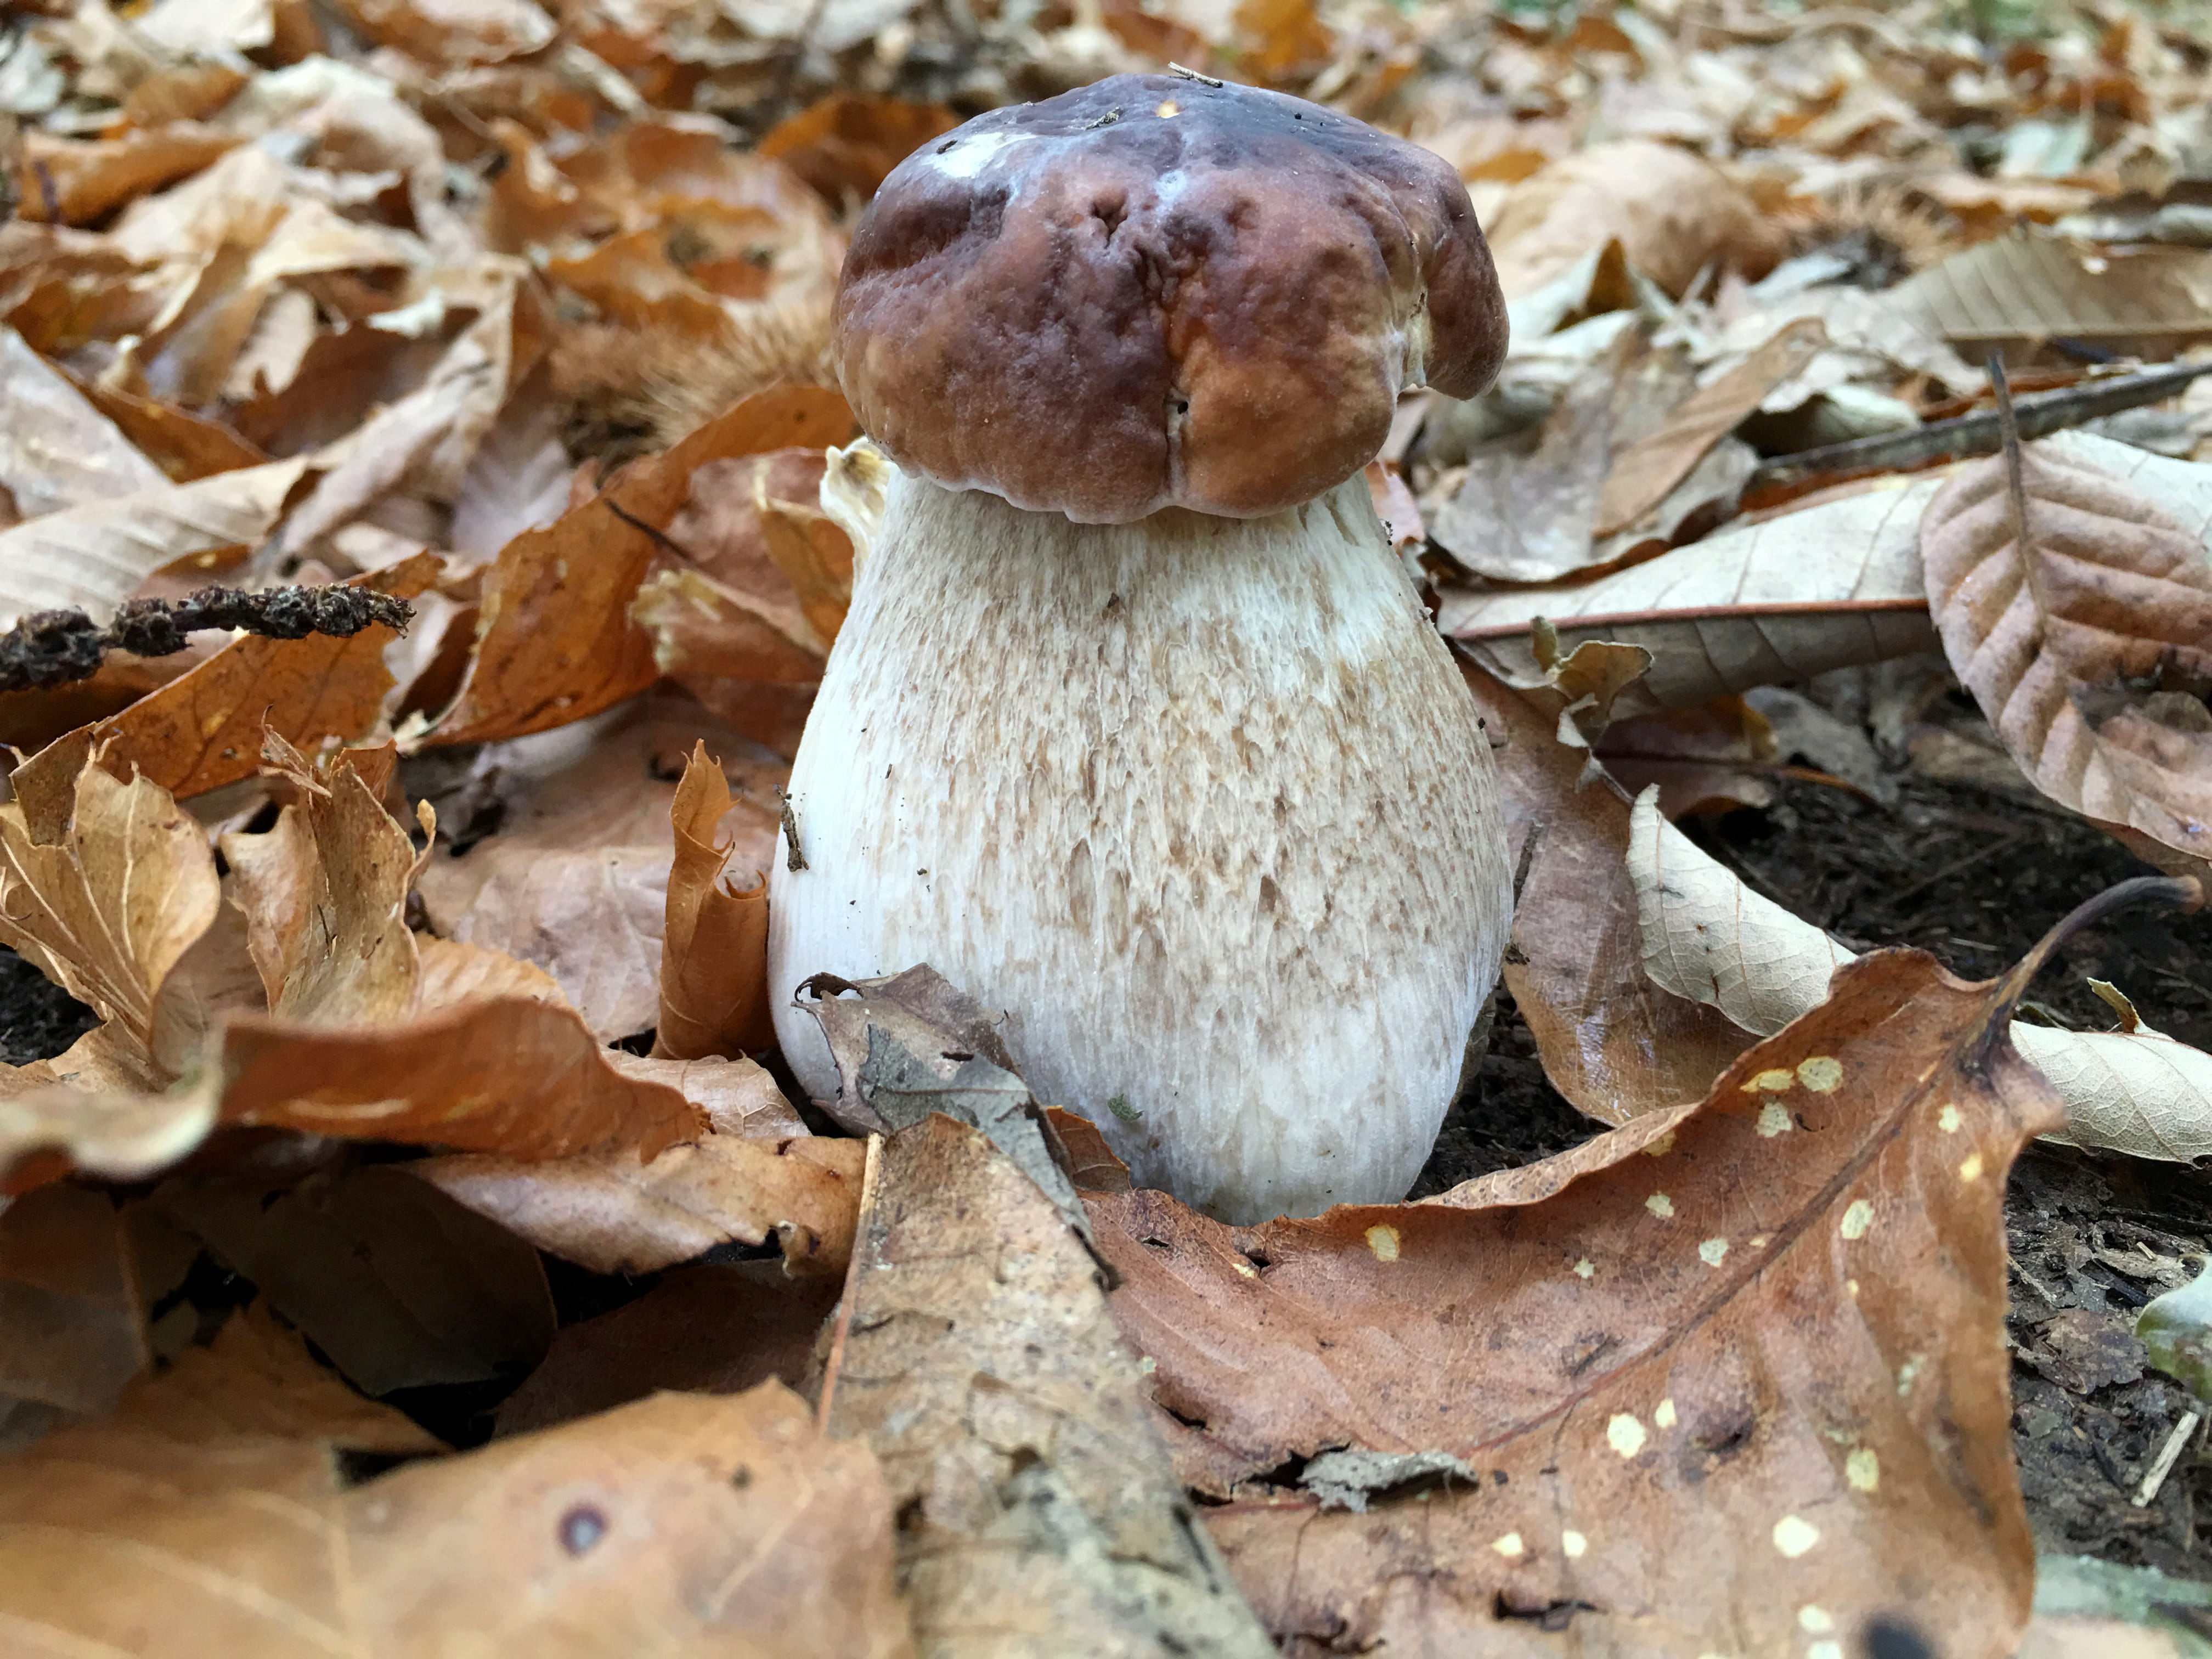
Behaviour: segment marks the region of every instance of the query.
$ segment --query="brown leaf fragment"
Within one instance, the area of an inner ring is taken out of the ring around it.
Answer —
[[[689,1097],[706,1106],[715,1127],[642,1164],[623,1151],[530,1163],[501,1155],[435,1158],[409,1164],[409,1171],[556,1255],[599,1272],[647,1273],[696,1257],[720,1244],[780,1242],[793,1272],[837,1274],[848,1259],[860,1184],[862,1143],[805,1135],[768,1073],[747,1060],[722,1062],[632,1061],[635,1067],[682,1082]]]
[[[203,1240],[225,1266],[256,1284],[275,1309],[305,1333],[349,1381],[372,1396],[422,1384],[486,1381],[507,1370],[526,1370],[542,1358],[555,1333],[555,1315],[542,1264],[527,1244],[392,1165],[372,1165],[277,1191],[255,1176],[177,1177],[158,1190],[155,1201],[165,1216]]]
[[[866,202],[892,168],[926,143],[950,131],[960,118],[944,106],[836,92],[782,119],[762,138],[756,153],[784,161],[835,208],[843,208],[848,200]]]
[[[270,1014],[307,1024],[380,1024],[403,1020],[415,1007],[419,972],[416,944],[404,914],[416,858],[412,843],[364,779],[352,756],[343,754],[315,768],[273,731],[264,742],[270,766],[291,781],[300,795],[265,834],[227,833],[218,842],[234,878],[233,901],[246,917],[251,955],[264,986]]]
[[[1503,978],[1536,1041],[1547,1077],[1570,1102],[1598,1121],[1618,1125],[1645,1112],[1699,1098],[1750,1039],[1717,1012],[1656,988],[1644,975],[1636,894],[1626,870],[1630,808],[1602,779],[1584,782],[1588,752],[1558,739],[1559,716],[1471,665],[1465,673],[1492,736],[1504,792],[1509,838],[1516,869],[1524,868]]]
[[[239,137],[180,119],[154,129],[129,129],[112,138],[93,140],[65,138],[33,130],[26,133],[15,184],[21,200],[37,206],[39,217],[52,212],[61,223],[89,225],[137,197],[198,172],[240,142]]]
[[[1932,611],[1951,664],[2021,769],[2046,795],[2200,871],[2212,857],[2212,720],[2202,692],[2212,678],[2212,564],[2203,537],[2158,497],[2151,478],[2131,483],[2094,464],[2081,451],[2047,441],[1966,466],[1928,507],[1920,542]]]
[[[58,822],[35,823],[27,815],[23,791],[0,808],[0,940],[104,1018],[128,1054],[150,1066],[157,1035],[159,995],[166,981],[216,918],[222,899],[213,860],[202,828],[157,784],[142,776],[125,784],[98,764],[86,763],[60,788],[70,811]]]
[[[2212,254],[2202,249],[2150,246],[2121,248],[2099,246],[2021,224],[2010,233],[1961,251],[1904,282],[1886,298],[1893,307],[1954,343],[1981,349],[2011,342],[2066,337],[2094,341],[2119,355],[2168,356],[2172,342],[2212,332]]]
[[[707,461],[793,446],[821,447],[847,441],[854,431],[850,412],[839,393],[817,387],[781,386],[757,394],[693,433],[665,454],[637,463],[605,491],[544,529],[527,531],[504,547],[484,580],[477,657],[459,699],[428,740],[442,744],[517,736],[578,720],[647,689],[657,676],[650,638],[630,620],[627,610],[658,550],[643,526],[662,530],[684,502],[693,471]]]
[[[820,1328],[837,1301],[842,1280],[824,1275],[791,1279],[775,1261],[679,1267],[663,1274],[647,1294],[610,1313],[562,1328],[543,1364],[498,1408],[497,1434],[526,1433],[606,1410],[665,1388],[720,1395],[742,1392],[773,1377],[795,1388],[805,1382]]]
[[[897,1515],[900,1572],[922,1650],[936,1656],[1061,1656],[1078,1631],[1083,1652],[1103,1659],[1194,1652],[1255,1659],[1274,1650],[1229,1581],[1149,1425],[1134,1363],[1114,1329],[1089,1252],[1030,1180],[974,1128],[933,1113],[883,1143],[822,1397],[830,1433],[866,1441],[880,1460]]]
[[[310,1353],[306,1339],[274,1316],[264,1296],[231,1315],[207,1346],[188,1346],[159,1377],[142,1380],[125,1397],[113,1422],[176,1444],[212,1445],[247,1437],[270,1436],[400,1457],[442,1453],[446,1445],[395,1408],[365,1399]]]
[[[279,1126],[326,1134],[411,1142],[537,1161],[600,1151],[635,1161],[699,1133],[702,1117],[673,1087],[618,1072],[572,1008],[510,995],[459,1003],[406,1024],[333,1028],[302,1027],[270,1016],[238,1016],[224,1030],[219,1058],[222,1118],[228,1122]]]
[[[100,1416],[112,1410],[133,1377],[150,1361],[142,1329],[144,1316],[114,1206],[106,1194],[70,1184],[54,1184],[21,1196],[0,1211],[0,1415],[12,1402],[27,1400],[80,1415]]]
[[[668,881],[654,1054],[686,1060],[709,1054],[734,1055],[769,1047],[775,1041],[766,988],[767,882],[765,870],[731,871],[733,842],[720,840],[720,825],[734,804],[720,765],[708,757],[703,738],[695,744],[671,807],[676,848]]]
[[[0,1468],[0,1620],[40,1650],[129,1652],[145,1659],[333,1653],[389,1659],[514,1649],[554,1655],[625,1654],[645,1659],[908,1659],[914,1648],[891,1578],[890,1522],[880,1474],[864,1448],[825,1440],[789,1390],[772,1383],[736,1397],[665,1394],[587,1420],[457,1456],[424,1461],[349,1489],[327,1446],[264,1436],[182,1445],[115,1425],[58,1431]]]
[[[80,380],[74,382],[85,398],[102,414],[173,483],[189,483],[220,473],[267,464],[270,457],[222,422],[149,397]]]
[[[1547,1162],[1479,1179],[1424,1205],[1354,1207],[1243,1231],[1198,1218],[1158,1193],[1091,1201],[1123,1283],[1114,1306],[1133,1346],[1153,1359],[1156,1395],[1204,1444],[1188,1465],[1239,1484],[1331,1447],[1453,1455],[1482,1480],[1346,1516],[1254,1489],[1206,1517],[1279,1640],[1441,1652],[1534,1652],[1507,1621],[1556,1619],[1581,1650],[1664,1656],[1794,1650],[1813,1607],[1824,1631],[1860,1633],[1875,1613],[1906,1614],[1934,1650],[1959,1659],[2008,1656],[2027,1617],[2034,1559],[2010,1454],[2002,1197],[2007,1170],[2026,1139],[2063,1121],[2055,1097],[2004,1038],[2012,1004],[2039,957],[2000,983],[1965,984],[1917,952],[1884,951],[1844,970],[1827,1002],[1737,1060],[1702,1103],[1647,1118]]]
[[[233,640],[198,665],[90,728],[91,740],[104,744],[104,764],[121,773],[136,770],[181,799],[254,775],[258,767],[264,729],[296,746],[312,747],[330,738],[352,742],[371,736],[393,681],[382,657],[395,635],[391,628],[374,623],[347,639],[314,634],[295,641],[247,635]],[[349,583],[404,599],[422,593],[436,579],[441,562],[427,551]],[[76,733],[55,740],[21,769],[35,778],[71,765]]]
[[[1804,318],[1788,323],[1756,350],[1714,380],[1697,388],[1668,411],[1662,423],[1613,455],[1598,502],[1592,535],[1603,538],[1631,527],[1666,498],[1714,445],[1756,410],[1767,394],[1802,369],[1826,343],[1826,331],[1818,318]]]

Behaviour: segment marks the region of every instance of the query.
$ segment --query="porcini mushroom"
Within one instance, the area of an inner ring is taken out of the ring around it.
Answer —
[[[1503,301],[1464,187],[1441,159],[1310,102],[1212,80],[1123,75],[1059,97],[975,118],[893,171],[855,232],[836,305],[840,377],[862,426],[899,466],[797,755],[789,793],[804,869],[778,853],[769,959],[778,1035],[799,1080],[819,1097],[837,1089],[826,1045],[793,993],[818,971],[860,980],[926,962],[1006,1019],[1005,1039],[1036,1097],[1091,1117],[1138,1179],[1232,1222],[1401,1197],[1420,1170],[1459,1082],[1467,1039],[1498,966],[1512,901],[1492,757],[1468,691],[1389,547],[1362,478],[1408,385],[1472,397],[1492,379],[1506,344]]]

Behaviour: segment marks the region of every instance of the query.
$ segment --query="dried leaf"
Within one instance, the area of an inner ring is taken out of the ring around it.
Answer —
[[[733,1055],[772,1046],[775,1036],[766,994],[767,880],[764,866],[726,882],[735,842],[721,842],[719,827],[734,805],[720,764],[709,758],[702,739],[695,746],[671,807],[676,850],[668,881],[654,1054],[688,1060],[708,1054]]]
[[[282,1126],[319,1133],[411,1142],[529,1160],[561,1158],[594,1151],[639,1160],[698,1133],[702,1118],[677,1090],[618,1072],[571,1008],[510,997],[465,1001],[406,1024],[367,1028],[301,1028],[270,1017],[237,1016],[225,1030],[220,1058],[222,1110],[224,1121]]]
[[[2012,234],[1969,247],[1907,280],[1885,297],[1903,313],[1957,343],[1982,349],[2010,342],[2067,337],[2094,341],[2118,352],[2163,356],[2174,341],[2212,332],[2212,252],[2174,247],[2099,248],[2026,225]]]
[[[325,1447],[258,1436],[179,1447],[118,1424],[59,1431],[0,1467],[0,1616],[34,1642],[76,1651],[126,1650],[147,1659],[335,1651],[374,1659],[519,1644],[550,1653],[616,1652],[678,1659],[906,1659],[914,1652],[891,1576],[890,1523],[881,1477],[865,1449],[823,1438],[797,1397],[773,1383],[734,1398],[665,1394],[590,1420],[409,1467],[349,1490]]]
[[[352,26],[379,44],[395,46],[427,63],[455,65],[497,62],[545,46],[554,37],[554,22],[531,0],[343,0],[340,9]]]
[[[1730,265],[1756,276],[1774,262],[1779,241],[1746,193],[1713,165],[1679,147],[1633,139],[1596,144],[1548,165],[1512,188],[1485,227],[1505,293],[1511,299],[1529,294],[1610,240],[1619,240],[1630,262],[1670,293],[1680,295],[1708,262]]]
[[[0,429],[0,487],[12,501],[17,519],[33,519],[48,513],[164,486],[164,474],[62,374],[40,358],[13,329],[0,327],[0,396],[10,415]]]
[[[420,887],[428,920],[440,934],[507,953],[546,969],[595,1035],[611,1041],[653,1029],[661,1009],[667,881],[675,844],[671,825],[678,769],[696,742],[704,740],[728,757],[742,799],[728,822],[732,863],[741,872],[767,867],[778,825],[775,793],[787,774],[690,704],[671,701],[636,704],[563,746],[571,762],[532,777],[521,750],[483,751],[477,767],[495,784],[501,807],[499,832],[456,851],[442,847],[422,872]],[[466,816],[453,815],[453,828],[465,830]]]
[[[1085,1653],[1115,1656],[1189,1652],[1257,1658],[1274,1651],[1234,1590],[1148,1423],[1135,1365],[1114,1328],[1090,1254],[1036,1188],[977,1130],[934,1113],[883,1142],[822,1392],[830,1432],[866,1441],[881,1462],[896,1514],[902,1575],[921,1646],[936,1655],[1054,1655],[1079,1630]]]
[[[253,1176],[172,1179],[160,1188],[155,1200],[163,1214],[204,1241],[226,1266],[258,1285],[274,1308],[301,1329],[356,1386],[374,1396],[424,1384],[478,1382],[534,1365],[550,1345],[556,1322],[542,1265],[528,1245],[392,1166],[374,1165],[283,1191]]]
[[[173,483],[185,483],[221,473],[267,464],[270,457],[228,426],[160,400],[120,389],[78,381],[76,389]]]
[[[0,1407],[25,1399],[84,1416],[106,1415],[150,1358],[142,1328],[145,1316],[114,1204],[106,1194],[70,1185],[52,1185],[21,1196],[0,1212]]]
[[[835,207],[869,200],[889,172],[908,155],[957,125],[960,118],[944,106],[836,92],[781,121],[760,140],[756,154],[782,161]]]
[[[1822,1630],[1859,1631],[1874,1613],[1909,1611],[1925,1639],[1960,1659],[2008,1656],[2028,1613],[2033,1553],[2009,1453],[2002,1201],[2006,1169],[2029,1135],[2059,1121],[2056,1100],[2002,1036],[2021,979],[1967,986],[1922,955],[1892,951],[1851,966],[1824,1006],[1736,1060],[1701,1103],[1655,1115],[1546,1163],[1483,1178],[1425,1205],[1340,1208],[1325,1218],[1231,1231],[1147,1192],[1091,1202],[1123,1283],[1114,1304],[1166,1408],[1194,1428],[1176,1437],[1181,1467],[1224,1491],[1331,1447],[1458,1457],[1482,1482],[1338,1516],[1255,1490],[1206,1516],[1277,1639],[1449,1652],[1516,1650],[1506,1621],[1550,1616],[1583,1648],[1658,1656],[1794,1649],[1814,1607]],[[1683,1539],[1711,1570],[1681,1571]]]
[[[1622,855],[1629,836],[1628,807],[1602,780],[1585,782],[1588,751],[1559,742],[1556,716],[1475,668],[1465,676],[1495,741],[1510,849],[1521,878],[1503,978],[1537,1042],[1548,1079],[1571,1103],[1598,1121],[1618,1125],[1648,1111],[1698,1099],[1750,1040],[1723,1017],[1656,987],[1644,975],[1635,900]]]
[[[836,392],[787,386],[758,394],[688,437],[668,454],[640,463],[603,493],[544,530],[527,532],[504,548],[484,580],[477,654],[458,702],[428,738],[441,744],[516,736],[579,720],[646,689],[657,676],[649,637],[629,620],[627,609],[655,554],[652,538],[612,511],[659,530],[683,503],[693,471],[709,460],[796,445],[818,447],[845,441],[852,432],[850,412]]]
[[[1492,592],[1448,587],[1441,592],[1438,626],[1502,678],[1525,679],[1540,676],[1527,643],[1529,623],[1540,614],[1555,624],[1564,650],[1592,638],[1641,645],[1656,659],[1644,685],[1660,707],[1690,707],[1766,684],[1801,680],[1826,671],[1927,650],[1934,643],[1919,562],[1918,522],[1942,481],[1921,478],[1888,483],[1753,525],[1738,526],[1613,574],[1570,586]]]
[[[36,204],[66,224],[84,225],[95,222],[132,199],[200,171],[240,142],[236,136],[205,128],[191,120],[177,120],[153,129],[128,129],[114,138],[89,141],[63,137],[35,131],[26,133],[15,185],[20,199]]]
[[[1595,511],[1592,535],[1602,538],[1632,527],[1663,501],[1714,446],[1757,409],[1771,392],[1801,371],[1826,343],[1826,331],[1818,319],[1801,319],[1785,325],[1742,361],[1699,387],[1669,410],[1661,426],[1635,440],[1613,457]]]
[[[531,1431],[607,1410],[665,1389],[716,1394],[738,1394],[773,1378],[796,1388],[805,1383],[820,1328],[836,1303],[842,1281],[827,1277],[790,1279],[778,1262],[684,1266],[663,1273],[646,1295],[607,1314],[563,1328],[545,1359],[499,1408],[496,1433],[504,1436]]]
[[[0,532],[0,626],[9,626],[36,610],[71,607],[105,613],[121,603],[147,576],[187,555],[244,544],[258,544],[269,533],[310,465],[305,457],[229,471],[185,484],[165,484],[46,514]]]
[[[118,771],[132,769],[184,799],[254,775],[266,732],[294,745],[315,745],[330,738],[352,743],[372,735],[393,681],[383,655],[396,635],[377,623],[347,639],[315,634],[293,641],[246,635],[233,640],[197,666],[88,729],[58,738],[17,771],[18,787],[58,788],[88,742],[103,746],[104,764]],[[441,562],[428,552],[356,579],[351,584],[407,599],[417,597],[436,580]]]
[[[2212,858],[2212,712],[2185,687],[2212,681],[2212,561],[2205,550],[2212,496],[2160,491],[2156,475],[2137,470],[2134,479],[2096,465],[2098,441],[2075,436],[2069,445],[2033,444],[2019,449],[2017,488],[2006,456],[1971,464],[1929,506],[1920,538],[1930,605],[1949,659],[2015,762],[2044,793],[2200,869]]]
[[[1818,928],[1750,890],[1664,820],[1647,793],[1633,811],[1628,865],[1637,890],[1646,969],[1655,987],[1720,1010],[1738,1028],[1761,1036],[1774,1033],[1825,999],[1834,971],[1856,958]],[[2212,1056],[2141,1025],[2128,1006],[2120,1032],[2075,1032],[2014,1022],[2010,1036],[2018,1051],[2047,1079],[2064,1105],[2068,1121],[2059,1139],[2148,1158],[2189,1162],[2212,1153]]]
[[[55,806],[31,816],[22,791],[0,808],[0,941],[35,964],[44,975],[99,1012],[127,1056],[153,1077],[163,985],[216,920],[222,895],[204,831],[161,787],[142,777],[124,784],[98,764],[85,764],[59,792]]]
[[[250,1437],[272,1437],[392,1456],[417,1456],[443,1452],[446,1446],[397,1409],[365,1399],[312,1355],[302,1335],[277,1322],[263,1297],[229,1316],[208,1346],[188,1346],[158,1377],[140,1381],[125,1398],[112,1425],[158,1437],[171,1444],[212,1446]]]
[[[777,1237],[794,1273],[842,1273],[849,1257],[860,1186],[862,1142],[808,1136],[784,1121],[788,1112],[770,1078],[749,1060],[726,1065],[749,1090],[774,1098],[752,1124],[723,1116],[714,1131],[666,1150],[647,1164],[621,1152],[527,1163],[501,1156],[438,1158],[408,1165],[410,1171],[553,1254],[601,1273],[653,1272],[732,1242],[755,1247]]]
[[[1765,807],[1773,798],[1768,781],[1780,761],[1775,735],[1765,719],[1743,699],[1730,696],[1693,708],[1657,712],[1611,724],[1592,750],[1622,787],[1633,794],[1652,786],[1660,789],[1660,810],[1671,818],[1723,812],[1738,806]]]
[[[1618,556],[1622,550],[1595,540],[1601,489],[1617,455],[1662,427],[1669,410],[1691,388],[1691,370],[1677,353],[1650,349],[1641,336],[1631,331],[1575,378],[1546,420],[1533,453],[1498,446],[1473,457],[1458,491],[1433,514],[1432,538],[1469,570],[1498,581],[1549,582]]]

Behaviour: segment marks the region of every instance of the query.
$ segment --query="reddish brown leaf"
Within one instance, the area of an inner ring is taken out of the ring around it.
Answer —
[[[1537,1041],[1547,1076],[1568,1099],[1592,1117],[1616,1125],[1650,1110],[1697,1099],[1750,1039],[1716,1011],[1659,991],[1644,976],[1636,896],[1626,867],[1630,808],[1604,778],[1583,781],[1588,752],[1558,741],[1556,716],[1471,665],[1465,673],[1492,733],[1506,810],[1516,870],[1524,867],[1503,979]]]
[[[1580,1649],[1660,1656],[1793,1650],[1807,1632],[1856,1635],[1876,1613],[1905,1613],[1952,1659],[2008,1656],[2027,1615],[2034,1556],[2010,1456],[2002,1199],[2007,1170],[2027,1139],[2063,1121],[2055,1097],[2003,1036],[2024,973],[1992,986],[1960,982],[1922,954],[1893,951],[1863,959],[1840,975],[1832,1000],[1736,1061],[1700,1104],[1653,1115],[1547,1162],[1481,1178],[1425,1205],[1340,1208],[1322,1218],[1232,1231],[1150,1192],[1090,1200],[1122,1285],[1114,1305],[1176,1419],[1185,1473],[1237,1498],[1206,1519],[1279,1640],[1453,1653],[1523,1653],[1524,1618],[1562,1619]],[[1385,1455],[1365,1513],[1334,1513],[1262,1484],[1284,1462],[1346,1446]],[[1458,1476],[1418,1503],[1391,1498],[1393,1457]]]
[[[638,463],[605,491],[545,529],[526,532],[504,548],[484,580],[477,657],[457,704],[427,739],[441,744],[516,736],[579,720],[646,689],[657,676],[650,638],[627,613],[657,550],[652,538],[629,520],[662,530],[684,502],[694,470],[707,461],[797,445],[818,447],[847,441],[854,428],[842,397],[822,388],[786,386],[757,394],[694,433],[665,454]]]
[[[668,880],[655,1054],[685,1059],[716,1054],[732,1056],[772,1046],[775,1040],[767,991],[767,871],[730,867],[734,842],[720,839],[720,825],[734,804],[720,765],[708,757],[702,739],[688,762],[672,807],[676,852]]]
[[[781,160],[837,209],[850,201],[866,202],[892,168],[923,144],[951,130],[960,118],[945,106],[835,92],[780,122],[761,139],[757,154]]]

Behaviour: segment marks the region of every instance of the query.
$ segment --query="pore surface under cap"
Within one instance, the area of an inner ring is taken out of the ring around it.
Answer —
[[[840,376],[863,426],[899,462],[949,488],[989,489],[1018,506],[1092,522],[1126,522],[1172,504],[1239,518],[1273,512],[1318,495],[1360,469],[1382,447],[1399,391],[1424,382],[1457,398],[1475,395],[1494,376],[1507,343],[1503,298],[1463,185],[1440,157],[1318,106],[1269,91],[1159,76],[1119,76],[1057,98],[981,115],[909,157],[887,179],[854,235],[836,301]]]

